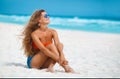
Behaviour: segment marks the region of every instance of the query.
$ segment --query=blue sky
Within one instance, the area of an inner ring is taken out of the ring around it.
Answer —
[[[92,17],[109,18],[115,18],[119,19],[120,17],[120,0],[0,0],[0,14],[30,14],[28,15],[32,14],[33,11],[37,9],[45,9],[50,15],[63,16],[75,16],[88,17]]]

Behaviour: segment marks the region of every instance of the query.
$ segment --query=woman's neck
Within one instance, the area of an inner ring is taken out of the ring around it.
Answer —
[[[47,25],[40,25],[40,28],[39,29],[43,31],[44,31],[48,28]]]

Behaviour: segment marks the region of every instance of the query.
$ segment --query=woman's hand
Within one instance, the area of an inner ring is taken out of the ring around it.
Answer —
[[[67,65],[68,63],[68,61],[62,56],[60,56],[59,63],[59,64],[63,66],[63,65]]]

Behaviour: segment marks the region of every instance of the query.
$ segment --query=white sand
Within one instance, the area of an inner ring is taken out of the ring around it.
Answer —
[[[26,62],[26,58],[23,53],[24,53],[22,49],[21,51],[21,40],[18,35],[20,34],[23,28],[23,26],[19,25],[3,23],[0,23],[0,78],[3,77],[7,78],[8,77],[32,77],[37,78],[42,77],[58,77],[62,78],[75,77],[95,77],[93,78],[100,77],[120,77],[120,34],[114,34],[100,33],[84,32],[80,31],[60,30],[57,29],[61,41],[64,45],[64,52],[66,57],[69,61],[70,64],[74,69],[77,73],[75,74],[68,73],[64,73],[64,69],[57,64],[56,64],[54,68],[55,68],[55,73],[46,72],[44,68],[43,70],[31,69],[27,68]]]

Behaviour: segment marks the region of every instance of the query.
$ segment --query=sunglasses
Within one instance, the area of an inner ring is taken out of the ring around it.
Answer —
[[[47,13],[46,15],[45,13],[44,18],[49,18],[50,17]]]

